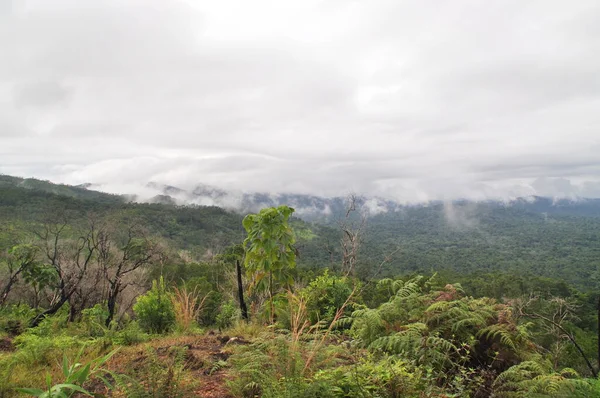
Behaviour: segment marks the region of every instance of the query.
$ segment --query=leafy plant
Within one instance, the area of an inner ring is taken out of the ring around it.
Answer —
[[[257,214],[250,214],[245,217],[242,224],[248,234],[244,242],[244,247],[246,251],[244,262],[247,271],[252,279],[248,289],[252,291],[267,291],[269,296],[271,311],[271,322],[274,315],[273,302],[276,286],[279,282],[290,286],[292,279],[291,271],[295,268],[296,262],[295,237],[288,220],[294,211],[292,207],[282,206],[263,209]]]
[[[84,365],[78,362],[83,352],[83,347],[74,360],[70,363],[65,353],[63,356],[62,371],[65,380],[61,383],[53,385],[51,376],[47,373],[46,380],[46,390],[34,388],[17,388],[18,391],[37,397],[44,398],[63,398],[70,397],[77,392],[88,396],[93,396],[91,393],[83,388],[83,384],[93,377],[99,377],[110,389],[111,385],[101,374],[109,372],[101,368],[117,351],[116,349],[103,356],[95,359]]]
[[[151,290],[138,298],[136,303],[133,308],[135,314],[142,328],[152,333],[163,333],[170,330],[174,326],[176,319],[175,311],[171,300],[171,296],[167,289],[163,278],[162,277],[157,281],[153,281]]]
[[[216,317],[216,326],[220,329],[218,330],[223,330],[233,325],[236,320],[238,319],[239,315],[237,307],[231,302],[227,302],[222,305],[218,314]]]
[[[327,324],[331,322],[335,316],[337,311],[345,304],[347,299],[352,293],[353,289],[352,282],[346,277],[341,277],[329,274],[327,269],[323,275],[317,277],[305,288],[301,291],[301,295],[306,298],[306,305],[309,319],[312,324],[322,321]],[[347,305],[347,311],[352,312],[353,308],[352,305]]]

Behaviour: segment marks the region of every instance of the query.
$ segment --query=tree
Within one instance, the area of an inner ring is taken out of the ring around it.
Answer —
[[[293,208],[283,205],[282,206],[263,209],[257,214],[248,214],[243,221],[243,225],[248,235],[244,241],[245,255],[244,263],[247,271],[250,275],[251,282],[249,288],[250,290],[267,291],[269,297],[271,309],[271,317],[273,321],[273,300],[275,284],[282,283],[289,285],[293,282],[291,272],[295,267],[296,261],[295,236],[288,222],[290,217],[295,212]]]
[[[244,293],[242,277],[243,276],[242,261],[244,254],[244,246],[237,244],[226,248],[222,254],[218,256],[224,263],[228,264],[235,263],[236,274],[237,290],[238,300],[242,318],[247,321],[249,318],[247,306],[244,297]]]
[[[576,318],[575,314],[576,310],[575,305],[564,298],[554,297],[545,302],[549,305],[548,314],[544,313],[544,308],[537,312],[533,307],[539,301],[539,297],[534,296],[526,300],[520,299],[515,301],[515,306],[520,316],[532,319],[538,319],[543,321],[547,325],[549,334],[553,335],[557,347],[557,352],[561,351],[560,345],[561,341],[565,339],[569,340],[580,354],[594,378],[598,378],[598,372],[594,367],[573,333],[568,330],[568,321]]]
[[[35,246],[27,244],[21,244],[13,247],[8,251],[5,263],[8,269],[9,274],[6,282],[0,293],[0,306],[4,305],[12,288],[19,278],[21,276],[25,278],[34,278],[40,268],[40,263],[37,259],[38,250]]]
[[[89,226],[76,238],[66,237],[69,225],[66,217],[60,223],[45,223],[41,230],[35,232],[42,242],[42,250],[49,263],[56,273],[57,286],[55,286],[56,298],[46,310],[39,314],[31,321],[30,326],[35,328],[46,316],[55,314],[65,303],[69,301],[80,285],[97,250],[96,238],[97,230],[94,222],[90,221]]]
[[[96,236],[97,259],[104,278],[108,285],[107,303],[108,315],[105,321],[106,326],[109,326],[114,317],[118,296],[132,283],[124,281],[127,276],[141,267],[152,263],[158,255],[160,250],[157,244],[147,237],[145,232],[138,224],[133,224],[126,229],[125,233],[120,234],[109,227],[102,228]]]
[[[342,232],[341,244],[342,250],[342,272],[347,276],[354,275],[358,258],[358,253],[362,240],[362,233],[365,227],[366,221],[366,214],[361,214],[359,225],[352,221],[352,214],[357,211],[356,206],[357,200],[356,195],[352,194],[347,197],[345,218],[339,222],[339,226]]]

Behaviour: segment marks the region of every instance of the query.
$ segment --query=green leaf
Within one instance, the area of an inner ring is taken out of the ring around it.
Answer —
[[[66,353],[64,353],[63,356],[62,368],[63,374],[66,377],[68,377],[70,372],[68,361]]]
[[[58,384],[53,387],[57,389],[58,390],[66,389],[70,389],[89,396],[93,396],[91,393],[81,387],[74,384],[66,383],[61,383],[63,384]]]
[[[40,389],[32,388],[16,388],[15,390],[20,392],[34,396],[39,397],[46,393],[47,392]]]

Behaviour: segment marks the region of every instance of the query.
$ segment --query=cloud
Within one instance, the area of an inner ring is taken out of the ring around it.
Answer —
[[[600,98],[600,3],[586,0],[566,4],[561,1],[441,2],[353,1],[256,1],[110,0],[83,2],[74,0],[0,1],[0,172],[45,178],[61,182],[110,184],[125,190],[153,181],[189,188],[201,183],[242,191],[291,192],[338,195],[354,192],[411,202],[434,199],[473,198],[511,198],[517,195],[600,195],[600,142],[598,138]]]

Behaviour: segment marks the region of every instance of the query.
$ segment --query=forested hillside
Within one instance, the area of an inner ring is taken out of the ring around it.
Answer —
[[[162,203],[137,203],[129,201],[134,197],[107,194],[80,187],[54,184],[39,180],[0,176],[1,201],[0,214],[22,220],[51,213],[52,205],[77,211],[81,214],[91,211],[103,211],[142,218],[153,232],[171,241],[175,248],[194,251],[199,257],[209,249],[214,252],[242,238],[240,221],[247,210],[292,203],[292,207],[305,209],[305,213],[295,214],[298,231],[305,231],[299,244],[301,266],[319,268],[342,255],[339,243],[343,226],[352,227],[361,241],[359,270],[365,278],[389,254],[393,254],[379,272],[382,277],[416,273],[445,272],[459,274],[483,272],[512,272],[550,277],[560,276],[565,280],[585,290],[595,288],[600,278],[600,199],[558,200],[538,197],[502,202],[493,201],[473,202],[467,201],[439,202],[417,205],[400,205],[388,200],[355,197],[356,210],[346,218],[347,198],[322,198],[304,195],[277,195],[249,194],[244,197],[242,208],[225,210],[212,206],[177,206],[168,194],[183,194],[180,188],[160,186],[162,197],[153,199]],[[228,193],[204,187],[189,194],[215,199]],[[302,224],[298,219],[306,220],[310,224]]]
[[[92,216],[104,219],[109,219],[114,223],[135,222],[143,226],[148,234],[164,240],[169,250],[176,252],[182,250],[187,252],[195,260],[207,258],[219,253],[226,247],[243,240],[244,232],[241,223],[243,214],[213,206],[180,206],[157,203],[138,203],[129,201],[127,197],[109,194],[66,185],[59,185],[44,181],[4,176],[0,176],[0,227],[0,240],[10,241],[22,233],[26,234],[41,224],[65,221],[69,223],[85,225],[88,218]],[[308,267],[329,257],[316,237],[322,235],[334,239],[336,232],[330,228],[307,224],[295,218],[296,227],[299,237],[300,262]]]
[[[490,272],[497,271],[553,277],[558,276],[584,289],[594,289],[600,279],[600,206],[595,202],[583,202],[566,205],[549,205],[545,199],[539,199],[532,203],[520,202],[509,204],[494,202],[473,203],[469,202],[458,202],[451,204],[435,203],[428,206],[414,206],[370,217],[366,222],[364,251],[367,258],[392,247],[401,247],[389,265],[390,275],[400,272],[429,272],[443,270],[459,273]]]
[[[599,397],[598,281],[600,217],[593,216],[594,202],[564,209],[542,199],[511,204],[458,202],[399,207],[376,213],[364,211],[369,204],[354,196],[322,223],[309,223],[295,217],[294,209],[284,205],[245,215],[213,206],[129,202],[128,198],[69,186],[3,176],[0,180],[0,396],[75,396],[79,394],[124,397],[499,397]]]

